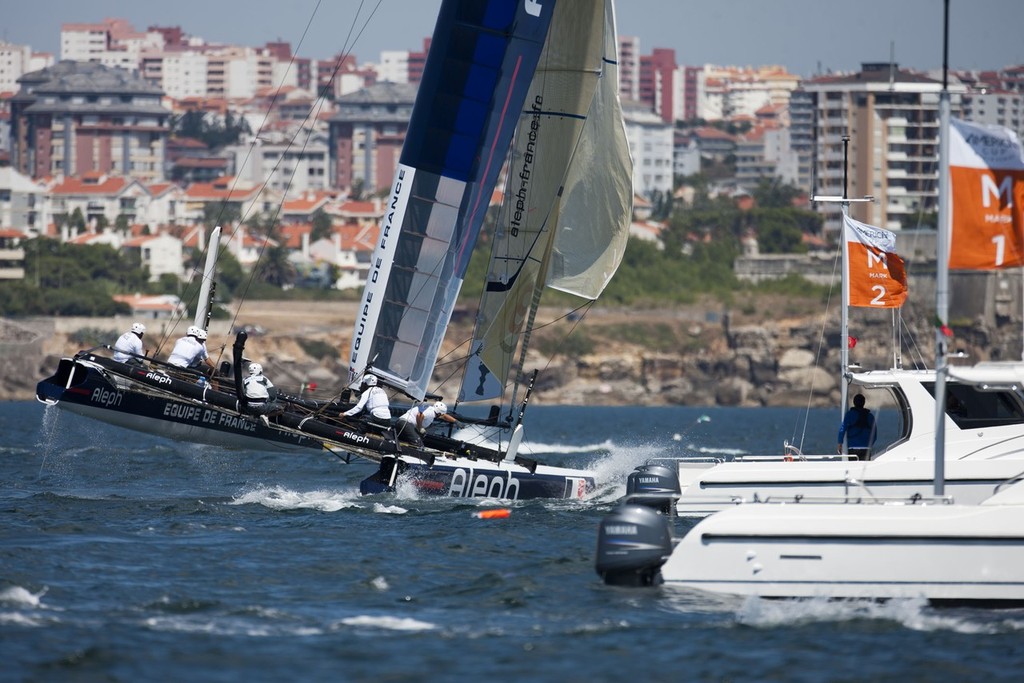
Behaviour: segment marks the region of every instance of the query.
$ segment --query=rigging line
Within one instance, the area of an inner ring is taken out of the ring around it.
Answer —
[[[327,100],[326,94],[318,88],[318,94],[316,100],[300,123],[296,132],[285,147],[285,153],[281,154],[257,193],[262,195],[271,179],[284,161],[287,153],[306,127],[306,136],[300,150],[304,152],[314,132],[314,126],[305,126],[311,118],[315,119],[323,108]],[[335,62],[328,84],[333,84],[342,65],[351,54],[351,50],[378,10],[383,0],[378,1],[356,35],[350,47],[348,43],[356,22],[355,17],[351,25],[342,50]],[[266,233],[257,256],[257,265],[262,259],[275,224],[299,166],[296,165],[286,183],[281,200],[277,205],[274,213],[270,214]],[[268,113],[256,134],[247,154],[240,167],[244,168],[261,133],[269,118],[269,114],[278,99],[283,82],[278,87],[268,108]],[[242,290],[240,299],[244,300],[259,270],[255,265],[250,271]],[[254,203],[231,232],[228,241],[233,238],[242,224],[248,221],[249,214],[254,210]],[[322,0],[318,0],[317,5],[309,20],[297,47],[301,45],[307,34]],[[236,322],[241,309],[239,305],[232,319],[232,325]],[[363,3],[361,1],[356,13],[356,18],[362,10]],[[291,63],[295,62],[294,54]],[[237,183],[237,175],[233,182]]]
[[[815,354],[815,367],[822,354],[824,343],[824,336],[836,278],[836,271],[841,261],[841,252],[842,246],[841,241],[838,250],[833,262],[833,269],[824,312],[818,338],[818,347]],[[806,435],[813,394],[813,376],[804,412],[803,424],[798,445],[802,452]],[[840,382],[845,381],[846,368],[842,368],[840,374]],[[795,442],[798,418],[791,436]],[[839,277],[847,277],[844,272]],[[841,409],[845,411],[845,405]],[[841,305],[846,305],[843,301]]]
[[[282,81],[276,90],[267,108],[267,113],[256,135],[257,139],[266,124],[280,94],[284,79],[293,67],[298,51],[301,47],[308,33],[322,0],[318,0],[311,15],[291,57],[288,67],[282,77]],[[189,283],[186,287],[186,292],[195,284],[197,289],[193,294],[182,297],[183,301],[190,302],[197,300],[198,294],[201,289],[201,280],[196,284],[196,276],[199,272],[210,246],[209,243],[202,253],[203,258],[197,260],[193,266]],[[214,225],[222,225],[222,220],[227,206],[238,182],[238,175],[236,174],[228,191],[228,195],[222,201],[217,215],[214,221]],[[169,330],[174,330],[184,317],[184,312],[175,318]],[[170,337],[170,331],[166,331],[159,347],[158,351]],[[244,168],[251,155],[251,146],[240,167]],[[238,229],[236,224],[228,236],[228,242],[234,237]],[[231,328],[237,321],[237,311],[231,320]],[[266,181],[260,191],[264,190],[266,186]]]

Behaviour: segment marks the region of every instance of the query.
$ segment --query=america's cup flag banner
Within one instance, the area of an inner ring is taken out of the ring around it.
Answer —
[[[893,232],[863,223],[844,216],[844,229],[848,252],[849,307],[899,308],[907,298],[907,279],[903,260],[896,252],[895,246],[896,238]]]
[[[949,259],[949,269],[997,269],[1024,265],[1024,151],[1016,134],[1007,128],[952,119],[950,134],[950,173],[952,226]]]

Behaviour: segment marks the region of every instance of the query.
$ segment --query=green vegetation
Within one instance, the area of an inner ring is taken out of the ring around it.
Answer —
[[[301,338],[297,338],[297,342],[308,355],[318,360],[322,360],[326,358],[335,359],[339,357],[339,351],[337,347],[322,341]]]
[[[189,111],[172,119],[172,130],[175,136],[201,140],[211,149],[216,149],[229,144],[236,144],[243,133],[252,133],[246,119],[240,117],[236,119],[229,110],[226,115],[223,123],[217,121],[209,114],[199,111]]]
[[[113,294],[147,291],[148,272],[110,246],[100,245],[71,245],[45,238],[38,238],[24,242],[26,274],[24,280],[0,281],[0,311],[7,316],[29,315],[108,316],[130,312],[127,306],[113,301]]]
[[[805,252],[804,234],[821,235],[822,218],[812,212],[793,208],[794,188],[763,180],[754,191],[755,209],[741,210],[731,197],[710,197],[708,176],[696,176],[686,179],[696,189],[692,206],[672,206],[670,197],[658,197],[658,212],[672,213],[661,235],[664,248],[638,238],[629,241],[620,267],[596,305],[610,307],[627,306],[653,308],[713,300],[742,310],[754,314],[751,294],[776,294],[795,303],[824,298],[828,290],[796,276],[755,285],[737,280],[732,271],[743,241],[756,236],[761,254]],[[170,275],[153,284],[138,263],[107,246],[66,245],[43,237],[26,241],[26,280],[0,282],[0,312],[4,315],[62,315],[107,316],[128,312],[125,306],[114,303],[111,296],[124,293],[176,294],[189,304],[198,293],[198,278],[192,276],[187,286]],[[337,273],[318,274],[316,287],[310,273],[297,273],[284,247],[268,247],[253,274],[244,271],[232,253],[223,250],[218,261],[216,300],[224,303],[239,298],[305,301],[314,300],[352,301],[359,297],[359,291],[322,289],[324,282],[333,282]],[[484,287],[496,211],[492,209],[486,218],[481,241],[471,258],[458,305],[474,309]],[[578,297],[546,290],[541,304],[574,309],[584,304]],[[217,209],[210,206],[204,222],[211,225],[238,219],[238,207],[227,205]],[[271,216],[254,216],[247,221],[253,234],[275,234],[277,226]],[[192,274],[201,271],[204,253],[189,255],[186,266]],[[64,219],[75,227],[84,219],[74,213]],[[660,330],[646,330],[646,339],[662,338]],[[325,214],[313,221],[323,233]]]

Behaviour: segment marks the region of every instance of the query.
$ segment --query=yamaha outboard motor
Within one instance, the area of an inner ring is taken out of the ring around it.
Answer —
[[[595,568],[606,584],[620,586],[652,586],[662,583],[660,569],[672,552],[673,544],[669,520],[650,507],[626,504],[617,507],[602,519],[599,530]]]
[[[626,493],[622,502],[629,504],[637,504],[646,506],[668,515],[674,515],[676,502],[681,494],[678,472],[667,466],[659,464],[646,464],[638,467],[627,477]]]

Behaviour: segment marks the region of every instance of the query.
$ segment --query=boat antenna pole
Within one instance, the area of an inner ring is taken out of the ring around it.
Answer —
[[[948,314],[948,290],[949,286],[948,261],[950,244],[951,224],[949,197],[950,176],[949,165],[950,100],[948,84],[949,0],[944,0],[943,39],[943,77],[939,105],[939,197],[937,242],[936,307],[936,377],[934,393],[935,401],[935,460],[934,493],[937,497],[944,495],[945,392],[948,342],[944,331]]]
[[[850,378],[849,359],[849,338],[848,319],[849,297],[849,256],[846,235],[845,219],[848,215],[850,202],[873,202],[875,197],[868,195],[855,200],[848,197],[848,175],[847,168],[849,135],[843,135],[843,184],[841,196],[823,195],[816,195],[811,198],[813,202],[840,203],[842,216],[839,234],[841,245],[841,287],[842,291],[841,314],[840,362],[841,366],[841,399],[840,410],[841,420],[847,408],[848,394]]]

